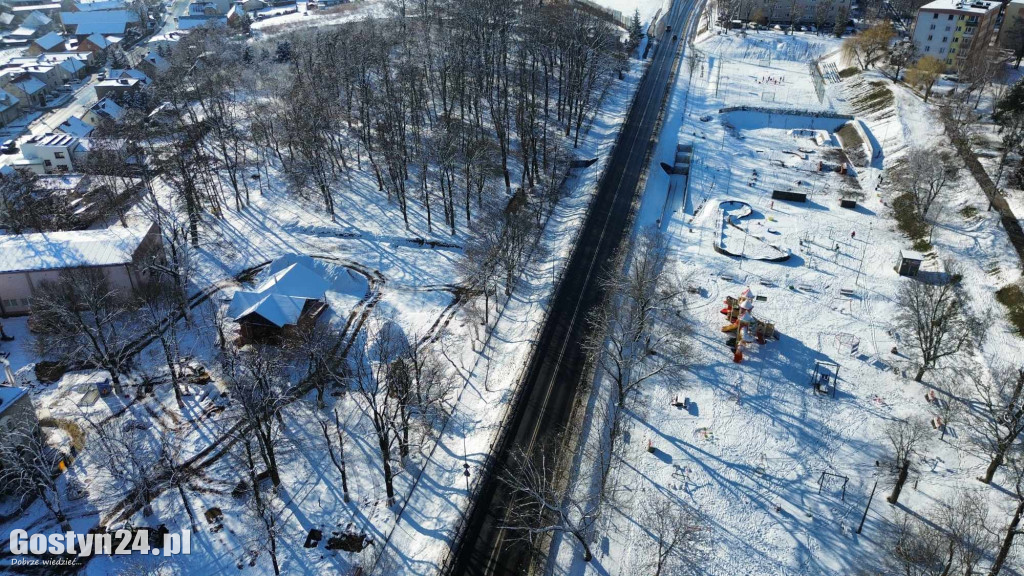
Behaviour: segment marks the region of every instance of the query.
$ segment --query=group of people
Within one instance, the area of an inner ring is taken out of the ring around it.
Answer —
[[[784,84],[784,77],[763,76],[759,81],[758,79],[758,84],[770,84],[777,85]]]

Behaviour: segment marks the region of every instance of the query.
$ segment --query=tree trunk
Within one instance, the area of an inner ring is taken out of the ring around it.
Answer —
[[[985,476],[980,480],[986,484],[990,484],[998,468],[1003,464],[1005,449],[1000,449],[990,462],[986,470]]]
[[[891,494],[887,499],[888,502],[892,504],[896,504],[905,482],[906,482],[909,472],[910,461],[908,456],[904,461],[902,465],[895,485]]]
[[[590,562],[592,559],[592,554],[591,550],[582,533],[578,532],[573,532],[574,537],[579,541],[584,550],[583,560],[586,562]]]
[[[989,576],[997,576],[999,573],[1010,551],[1020,523],[1021,518],[1024,513],[1024,499],[1021,499],[1019,502],[1011,521],[1008,527],[1002,544],[989,573]]]
[[[920,382],[921,382],[926,371],[926,367],[922,366],[923,367],[920,367],[915,377],[915,381]]]

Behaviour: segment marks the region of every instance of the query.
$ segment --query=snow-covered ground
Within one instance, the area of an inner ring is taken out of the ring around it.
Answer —
[[[894,328],[895,294],[907,280],[894,272],[899,252],[911,243],[896,230],[888,205],[894,194],[883,175],[910,145],[948,145],[934,107],[875,72],[827,80],[819,103],[807,63],[815,56],[837,65],[837,40],[805,34],[762,33],[747,35],[711,35],[696,44],[703,59],[679,75],[636,227],[659,226],[671,239],[674,272],[690,280],[686,308],[692,322],[694,357],[685,373],[646,385],[639,406],[628,413],[609,481],[611,497],[594,531],[594,559],[586,564],[571,536],[554,539],[552,574],[651,574],[656,545],[645,521],[659,499],[691,506],[704,515],[703,529],[711,544],[706,559],[697,550],[682,550],[676,574],[688,563],[695,573],[714,575],[843,575],[880,572],[890,547],[885,522],[900,508],[919,518],[932,515],[937,504],[958,490],[979,494],[988,504],[991,529],[1002,531],[1014,504],[1000,486],[986,486],[975,479],[987,464],[970,444],[972,434],[962,422],[951,424],[944,440],[936,430],[896,507],[889,505],[891,452],[882,430],[892,419],[935,416],[935,407],[924,398],[929,389],[946,399],[947,381],[941,371],[931,371],[919,385],[906,355],[911,335]],[[923,274],[941,271],[940,259],[955,258],[964,266],[964,283],[976,310],[993,310],[983,343],[972,359],[984,370],[1019,358],[1023,343],[1012,331],[993,295],[996,289],[1019,278],[1019,260],[979,188],[964,169],[955,192],[943,205]],[[780,264],[724,255],[712,249],[722,225],[720,202],[743,201],[753,209],[742,221],[747,232],[793,254]],[[857,115],[873,152],[868,164],[845,175],[817,171],[815,160],[840,165],[836,141],[815,139],[813,130],[835,130],[813,111]],[[775,326],[780,339],[747,345],[742,363],[734,363],[721,309],[726,296],[738,297],[746,286],[757,296],[752,315]],[[688,191],[672,185],[657,163],[671,162],[677,143],[695,145]],[[817,362],[838,363],[835,397],[814,393],[810,384]],[[598,377],[588,414],[610,393],[610,383]],[[806,192],[807,203],[771,199],[773,190]],[[720,109],[739,105],[764,107],[739,119]],[[879,486],[861,535],[855,532],[876,481]],[[840,208],[840,198],[852,192],[862,195],[855,209]],[[967,219],[958,212],[969,205],[981,213]],[[782,110],[811,111],[811,115],[778,114]],[[1021,568],[1020,558],[1012,558],[1009,573]],[[593,436],[602,426],[583,426]],[[843,495],[839,476],[849,478]]]
[[[666,12],[668,3],[666,0],[593,0],[594,3],[609,9],[619,11],[625,18],[631,18],[637,10],[643,23],[649,23],[653,17],[661,11],[662,15]]]
[[[328,394],[328,410],[338,408],[349,443],[346,449],[351,503],[342,502],[339,475],[329,457],[311,393],[284,408],[280,452],[282,517],[280,559],[285,574],[348,573],[357,566],[377,574],[433,574],[445,559],[451,537],[468,504],[463,462],[474,472],[490,450],[545,314],[547,300],[580,226],[643,69],[643,63],[634,59],[630,70],[606,90],[595,120],[581,140],[578,156],[600,161],[576,172],[540,240],[541,246],[509,302],[503,304],[489,339],[456,297],[457,269],[465,234],[428,233],[425,213],[410,204],[408,229],[395,208],[386,206],[370,173],[355,171],[345,179],[336,217],[327,215],[319,204],[291,194],[281,174],[271,169],[269,179],[248,179],[250,206],[205,216],[194,261],[193,290],[212,294],[193,308],[193,325],[177,323],[181,352],[198,371],[210,371],[211,383],[192,383],[180,411],[168,385],[143,399],[89,394],[106,378],[100,371],[72,372],[50,386],[34,382],[30,365],[39,358],[25,319],[5,320],[5,330],[17,339],[2,345],[23,382],[31,386],[37,407],[54,418],[81,421],[145,422],[171,433],[180,445],[178,456],[199,471],[185,492],[201,530],[193,535],[191,555],[174,558],[167,568],[180,574],[272,574],[265,552],[252,560],[260,539],[231,492],[243,474],[237,451],[228,451],[230,421],[219,397],[223,389],[214,321],[237,289],[250,288],[289,263],[299,260],[332,283],[326,294],[330,308],[320,320],[340,329],[372,308],[372,317],[393,320],[409,338],[444,335],[433,345],[444,351],[458,382],[453,415],[443,428],[419,444],[396,475],[397,506],[386,506],[380,460],[369,419],[352,394]],[[107,480],[89,450],[87,429],[85,451],[69,472],[90,494],[69,505],[72,526],[80,531],[121,520],[114,513],[124,510],[101,489]],[[170,489],[155,499],[151,517],[129,508],[129,521],[137,527],[165,525],[174,532],[190,525],[179,494]],[[323,529],[326,540],[333,532],[365,534],[371,543],[361,554],[302,547],[310,528]],[[0,535],[15,527],[46,526],[50,519],[38,501],[25,515],[0,524]],[[138,371],[166,377],[160,345],[154,342],[140,353]],[[88,562],[87,574],[108,574],[124,567],[124,559],[101,557]],[[129,223],[151,221],[149,201],[140,203],[128,215]],[[154,195],[163,206],[170,206],[172,192],[157,180]],[[223,510],[221,531],[205,520],[206,511]],[[295,365],[289,375],[293,385],[302,379],[304,366]],[[234,279],[244,270],[257,271],[244,285]]]

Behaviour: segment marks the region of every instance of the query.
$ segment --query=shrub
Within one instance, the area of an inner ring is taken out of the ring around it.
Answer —
[[[1010,284],[1000,289],[996,292],[996,299],[1007,308],[1008,319],[1014,327],[1018,334],[1024,335],[1024,292],[1018,284]]]

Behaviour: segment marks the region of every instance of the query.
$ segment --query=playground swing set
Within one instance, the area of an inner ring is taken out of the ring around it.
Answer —
[[[815,393],[820,393],[826,395],[830,395],[835,399],[838,386],[840,366],[837,362],[818,360],[815,364],[811,380],[811,384]]]

